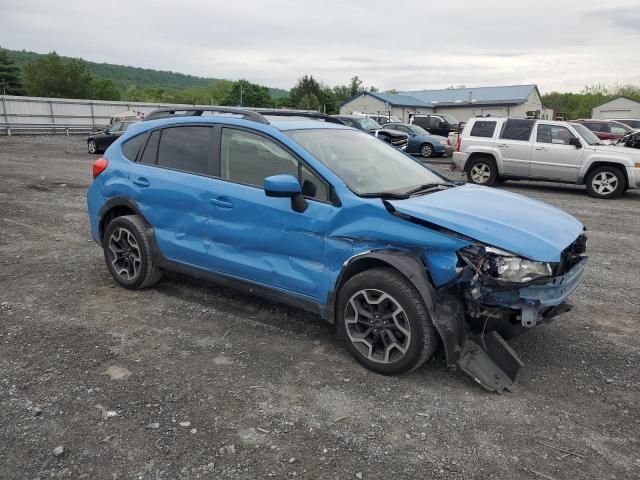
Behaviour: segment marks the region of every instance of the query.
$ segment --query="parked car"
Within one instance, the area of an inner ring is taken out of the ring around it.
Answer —
[[[453,157],[455,165],[466,172],[469,182],[484,185],[494,185],[498,180],[521,179],[560,182],[585,185],[589,194],[594,197],[607,199],[617,197],[630,188],[640,188],[640,152],[604,145],[584,124],[542,120],[498,118],[471,118],[460,135]]]
[[[450,132],[457,132],[459,128],[459,121],[451,115],[442,114],[432,115],[423,115],[417,114],[412,117],[411,123],[423,128],[433,135],[438,135],[448,137]]]
[[[130,126],[140,121],[139,119],[134,121],[129,121],[117,122],[104,129],[89,134],[87,141],[88,152],[92,154],[103,152],[107,148],[117,139],[123,134],[125,133]]]
[[[600,140],[615,140],[619,138],[623,135],[633,130],[631,127],[619,122],[611,120],[591,120],[582,119],[571,121],[574,123],[578,123],[583,125],[593,132]]]
[[[406,152],[412,154],[418,154],[425,158],[429,158],[435,156],[451,156],[453,149],[447,138],[436,135],[432,135],[421,127],[414,124],[394,123],[385,124],[386,129],[398,130],[409,135],[408,144]]]
[[[640,119],[614,119],[615,121],[626,125],[632,128],[633,129],[640,129]]]
[[[406,150],[408,143],[408,135],[401,132],[383,127],[374,120],[367,116],[351,115],[332,115],[331,117],[342,122],[345,125],[367,132],[385,142],[390,144],[399,149]]]
[[[364,115],[372,119],[381,125],[385,125],[389,123],[400,123],[403,121],[398,117],[393,115],[377,114],[365,114]]]
[[[630,132],[624,135],[614,142],[614,145],[624,147],[640,149],[640,130],[635,130],[632,132]]]
[[[107,268],[118,284],[129,289],[148,288],[160,280],[164,271],[179,271],[310,310],[335,325],[349,353],[368,369],[389,375],[411,371],[430,358],[441,343],[449,366],[459,366],[485,388],[498,391],[512,388],[522,364],[503,338],[547,322],[570,307],[564,301],[579,285],[586,267],[584,227],[576,218],[554,207],[517,194],[468,184],[456,184],[392,147],[359,130],[329,122],[264,116],[248,109],[191,107],[182,112],[157,111],[121,136],[93,166],[93,181],[86,194],[92,238],[102,247]]]
[[[115,115],[110,118],[109,125],[119,122],[129,122],[142,120],[144,118],[144,114],[141,112],[129,110]]]

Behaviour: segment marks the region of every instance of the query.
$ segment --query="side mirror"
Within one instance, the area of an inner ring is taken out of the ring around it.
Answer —
[[[578,149],[582,148],[582,144],[580,140],[576,137],[573,137],[569,139],[569,145],[573,145],[574,147]]]
[[[291,199],[291,206],[294,211],[299,212],[304,212],[307,207],[307,203],[302,193],[302,189],[298,181],[294,176],[287,174],[282,174],[280,175],[274,175],[264,179],[264,188],[266,196],[271,197],[285,197]]]

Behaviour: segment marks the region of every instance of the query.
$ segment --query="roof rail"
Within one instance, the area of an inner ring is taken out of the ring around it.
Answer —
[[[322,120],[328,123],[333,123],[337,124],[344,125],[344,123],[338,119],[328,115],[316,112],[301,111],[291,110],[284,110],[280,109],[276,110],[268,110],[260,109],[259,112],[260,114],[268,116],[276,116],[297,117],[314,119],[318,120]]]
[[[203,112],[212,112],[239,115],[248,120],[254,121],[259,123],[266,124],[270,123],[262,114],[255,111],[242,108],[226,107],[169,107],[155,110],[145,116],[144,121],[164,118],[177,117],[202,116]]]

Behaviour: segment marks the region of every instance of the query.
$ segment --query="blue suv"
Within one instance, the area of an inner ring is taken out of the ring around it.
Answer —
[[[522,362],[504,340],[570,309],[566,299],[578,286],[584,273],[586,241],[583,225],[567,213],[527,197],[470,184],[457,185],[405,154],[362,131],[333,123],[330,117],[304,118],[293,113],[261,112],[230,108],[158,110],[123,134],[93,166],[94,181],[86,193],[92,236],[102,246],[107,267],[118,284],[129,289],[147,288],[160,280],[164,271],[178,271],[229,285],[315,312],[335,325],[347,349],[363,366],[383,374],[400,374],[419,367],[442,345],[448,366],[458,366],[489,390],[513,389]]]

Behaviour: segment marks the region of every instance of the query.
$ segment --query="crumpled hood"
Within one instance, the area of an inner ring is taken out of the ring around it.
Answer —
[[[539,201],[520,195],[492,188],[467,184],[462,186],[424,195],[401,200],[389,200],[390,204],[399,212],[443,227],[493,246],[516,253],[532,260],[551,262],[560,262],[561,252],[577,238],[583,230],[583,226],[576,218],[561,210]]]

